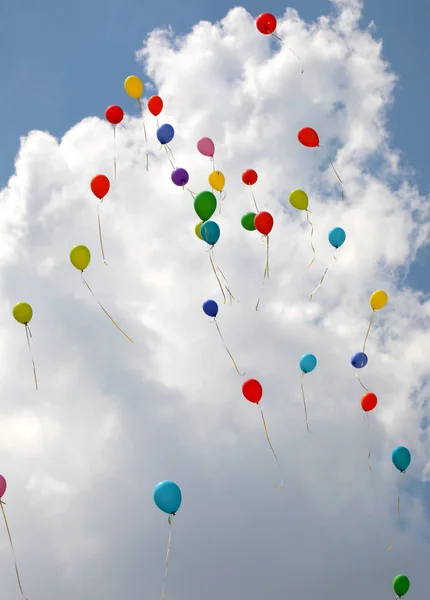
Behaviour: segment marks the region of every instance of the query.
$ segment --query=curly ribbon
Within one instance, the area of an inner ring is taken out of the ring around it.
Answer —
[[[318,285],[313,291],[310,296],[310,301],[312,301],[313,296],[315,293],[321,286],[329,269],[331,265],[331,261],[328,266],[325,270]],[[333,254],[333,259],[336,260],[337,260],[336,256],[335,255],[337,249],[336,248]]]
[[[400,498],[400,487],[403,481],[403,476],[407,473],[403,470],[400,474],[399,483],[399,491],[397,501],[397,520],[395,533],[393,539],[391,543],[387,548],[387,551],[391,550],[397,538],[398,533],[400,524],[401,513]]]
[[[144,132],[145,141],[146,145],[148,143],[147,136],[147,132],[145,122],[143,118],[143,111],[141,103],[139,97],[137,100],[138,106],[142,120]],[[146,154],[146,170],[148,173],[149,169],[149,153],[147,149]]]
[[[89,290],[99,305],[100,307],[108,317],[114,325],[130,342],[134,344],[134,342],[118,325],[111,316],[102,305],[99,301],[95,295],[93,291],[85,279],[83,273],[83,271],[81,271],[81,279],[83,283]]]
[[[162,600],[164,600],[165,596],[165,586],[169,567],[170,557],[171,535],[172,517],[176,515],[173,513],[168,516],[169,531],[168,535],[167,548],[165,564],[165,572],[163,582],[162,592],[161,596]]]
[[[240,372],[236,363],[233,357],[226,344],[221,332],[217,321],[214,317],[214,322],[216,326],[218,332],[226,350],[231,359],[236,371],[240,377],[242,377],[246,374]]]
[[[269,436],[267,427],[263,411],[261,407],[260,403],[258,403],[260,410],[261,415],[265,434],[267,441],[274,457],[281,472],[281,483],[274,486],[278,489],[279,489],[283,487],[283,482],[281,465],[279,460],[276,454]]]
[[[304,73],[304,69],[302,61],[300,59],[291,47],[287,46],[286,46],[292,53],[297,59],[299,62],[301,66],[301,71],[302,75]],[[273,33],[271,33],[272,36],[280,42],[282,46],[285,46],[285,45],[282,39],[275,34]]]
[[[28,600],[24,594],[19,573],[13,544],[10,530],[8,522],[6,516],[4,508],[5,503],[0,497],[0,505],[4,519],[8,535],[11,548],[14,561],[15,569],[19,588],[22,595],[25,600]]]
[[[102,235],[101,223],[99,207],[99,203],[97,203],[97,208],[98,226],[99,238],[101,251],[104,264],[107,266],[107,263],[105,257],[103,242]],[[100,205],[103,201],[103,199],[100,199]]]
[[[340,177],[332,162],[328,156],[328,155],[324,147],[320,145],[319,146],[321,149],[326,155],[333,170],[333,171],[341,186],[341,197],[342,203],[344,200],[344,191],[342,179]]]
[[[313,258],[308,266],[308,268],[310,268],[314,262],[316,257],[316,252],[313,244],[313,240],[314,228],[312,222],[310,221],[309,214],[313,214],[307,209],[306,208],[306,213],[307,221],[311,228],[310,237],[310,242],[313,253]]]
[[[38,383],[35,364],[32,353],[31,347],[30,338],[32,339],[32,336],[31,331],[27,323],[26,322],[25,327],[26,337],[33,368],[33,373],[36,391],[38,391]]]
[[[302,397],[304,410],[306,427],[309,434],[313,433],[310,430],[308,422],[308,417],[306,401],[304,387],[303,382],[302,380],[301,385]],[[305,374],[303,371],[302,374],[302,378],[303,378]]]
[[[364,354],[365,352],[366,346],[370,332],[373,321],[374,315],[375,315],[375,311],[376,310],[372,309],[372,314],[370,319],[368,328],[366,334],[365,339],[363,345],[362,353]],[[364,358],[363,356],[363,360],[364,362]]]
[[[262,237],[262,240],[266,239],[266,263],[260,293],[255,309],[257,311],[258,311],[259,305],[260,303],[264,285],[266,279],[270,279],[269,264],[269,235],[267,235]]]

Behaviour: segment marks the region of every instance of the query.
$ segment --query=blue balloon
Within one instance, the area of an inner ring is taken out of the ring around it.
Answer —
[[[301,369],[303,373],[310,373],[316,368],[317,362],[315,355],[311,354],[306,354],[301,357],[299,364],[300,368]]]
[[[336,249],[342,246],[345,241],[346,237],[346,233],[343,229],[339,227],[335,227],[330,231],[328,235],[328,239],[331,245]]]
[[[202,306],[203,310],[207,316],[212,317],[216,317],[218,313],[219,307],[218,309],[218,304],[213,300],[208,300],[204,302]]]
[[[362,368],[366,366],[368,362],[368,358],[366,354],[362,352],[356,352],[351,358],[351,365],[355,368],[357,369]]]
[[[153,495],[154,501],[158,508],[169,515],[174,514],[179,510],[182,500],[181,490],[177,484],[171,481],[166,480],[157,484],[154,489]]]
[[[409,450],[406,447],[400,446],[393,450],[392,455],[392,461],[395,467],[401,472],[405,472],[409,465],[411,461],[411,455]]]
[[[157,130],[157,134],[156,134],[158,139],[161,144],[167,144],[173,139],[174,135],[174,128],[169,124],[162,124]]]
[[[220,237],[220,230],[219,226],[216,222],[212,221],[206,221],[201,225],[200,232],[201,237],[205,241],[210,245],[215,245]]]

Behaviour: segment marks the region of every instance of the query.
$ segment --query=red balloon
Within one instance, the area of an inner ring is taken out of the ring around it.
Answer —
[[[310,127],[306,127],[301,129],[298,133],[298,139],[301,144],[307,147],[319,147],[319,137],[316,131]]]
[[[261,13],[256,20],[256,26],[259,32],[265,35],[272,34],[275,30],[277,26],[277,20],[272,14],[268,13]]]
[[[158,96],[153,96],[148,99],[148,109],[151,113],[155,117],[159,115],[161,112],[163,108],[163,100]]]
[[[106,118],[110,123],[114,125],[119,124],[123,120],[124,114],[124,113],[120,106],[115,105],[111,105],[106,109],[105,114]]]
[[[257,230],[262,234],[267,236],[272,230],[274,224],[274,220],[271,214],[265,211],[262,211],[257,214],[254,219],[254,224]]]
[[[90,185],[92,191],[95,196],[99,199],[101,199],[105,197],[109,191],[110,187],[110,181],[106,176],[102,174],[98,174],[91,180]]]
[[[255,170],[251,169],[246,169],[242,174],[242,180],[245,185],[253,185],[257,182],[258,178],[257,172]]]
[[[361,399],[361,404],[363,411],[368,412],[372,410],[376,407],[377,403],[378,402],[377,397],[374,393],[369,392],[365,394],[364,394],[362,398]]]
[[[263,390],[261,384],[257,380],[253,379],[248,379],[243,383],[242,388],[242,392],[245,398],[250,402],[258,404],[261,399],[263,394]]]

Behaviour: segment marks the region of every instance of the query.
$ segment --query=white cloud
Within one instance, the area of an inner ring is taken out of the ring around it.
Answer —
[[[157,144],[155,118],[144,114],[149,135],[150,173],[146,173],[143,128],[133,102],[125,97],[126,127],[117,130],[118,179],[113,179],[113,134],[102,118],[85,118],[59,140],[36,130],[23,139],[13,178],[0,194],[2,246],[0,250],[2,330],[0,340],[2,399],[0,426],[1,472],[8,478],[7,508],[27,597],[99,598],[160,593],[168,524],[152,503],[153,485],[165,478],[175,479],[183,490],[183,506],[175,519],[167,598],[239,596],[255,599],[270,595],[351,597],[388,596],[392,579],[399,571],[410,575],[414,591],[425,588],[424,550],[429,530],[422,479],[429,480],[428,436],[423,421],[427,412],[430,302],[400,280],[429,238],[428,203],[421,197],[390,141],[387,117],[396,79],[381,56],[382,44],[360,27],[361,2],[338,0],[338,15],[308,25],[291,9],[279,20],[278,33],[287,42],[283,48],[257,33],[252,16],[236,7],[218,24],[198,23],[190,34],[179,39],[173,32],[153,31],[139,55],[165,104],[158,121],[172,123],[177,134],[170,145],[178,165],[190,171],[190,190],[205,190],[211,163],[195,150],[198,138],[209,135],[216,142],[216,166],[226,175],[226,197],[221,215],[215,214],[222,233],[214,253],[239,302],[224,307],[204,244],[194,235],[195,215],[191,196],[171,183],[169,161]],[[285,489],[275,492],[278,472],[264,436],[258,409],[242,398],[241,385],[214,327],[203,314],[200,304],[210,297],[220,303],[219,326],[240,368],[263,384],[263,406],[272,440],[284,468]],[[368,344],[369,365],[359,375],[380,401],[370,420],[373,471],[367,471],[368,432],[360,410],[361,389],[352,372],[348,358],[361,349],[370,314],[369,295],[379,287],[389,292],[389,305],[377,314]],[[259,313],[254,311],[264,269],[265,247],[258,234],[241,229],[240,216],[254,207],[240,176],[245,168],[255,168],[260,176],[254,191],[261,210],[269,210],[275,219],[270,248],[271,278],[264,289]],[[414,453],[408,483],[403,486],[403,526],[393,551],[384,551],[395,529],[397,482],[390,451],[403,443]],[[88,244],[93,258],[85,276],[101,302],[136,343],[126,341],[106,318],[69,262],[69,250],[76,244]],[[35,394],[23,328],[12,320],[11,309],[20,300],[33,305],[32,344],[41,390]],[[97,172],[110,176],[112,188],[100,209],[108,267],[103,266],[98,241],[96,204],[88,183]],[[295,135],[302,126],[314,127],[344,181],[346,200],[341,204],[339,184],[324,153],[300,146]],[[307,220],[289,205],[288,196],[297,187],[309,193],[317,261],[307,270],[312,255]],[[333,226],[343,226],[348,237],[311,304],[308,299],[332,256],[326,235]],[[307,351],[318,356],[317,370],[304,378],[312,437],[305,432],[298,360]],[[9,597],[17,591],[5,531],[0,541],[2,585]],[[305,67],[304,75],[288,46],[294,49]]]

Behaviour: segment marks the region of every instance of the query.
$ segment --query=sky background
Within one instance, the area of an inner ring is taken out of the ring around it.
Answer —
[[[410,599],[421,597],[427,588],[430,460],[428,433],[429,353],[430,287],[425,266],[430,234],[426,153],[426,76],[429,60],[421,51],[430,17],[422,2],[395,9],[382,1],[363,7],[355,0],[298,5],[298,16],[279,4],[231,9],[226,3],[189,5],[179,18],[177,5],[158,4],[149,10],[140,3],[10,3],[1,7],[1,75],[7,84],[0,99],[4,122],[0,175],[0,278],[1,336],[0,472],[9,480],[5,499],[24,589],[29,600],[113,599],[132,596],[161,597],[168,520],[153,504],[152,491],[158,480],[173,479],[182,487],[184,501],[174,521],[166,600],[279,597],[392,598],[391,579],[400,572],[411,577]],[[170,145],[178,165],[189,169],[191,190],[205,189],[211,162],[198,154],[195,141],[207,134],[215,140],[217,166],[226,174],[226,201],[215,217],[222,230],[214,255],[240,302],[224,306],[204,245],[193,233],[197,219],[189,193],[172,185],[167,157],[155,141],[155,121],[146,113],[151,169],[146,173],[142,124],[133,101],[124,94],[123,81],[132,72],[153,83],[166,103],[161,119],[173,124],[177,134]],[[241,382],[212,324],[200,308],[210,296],[220,303],[219,327],[241,370],[261,381],[264,391],[262,405],[284,476],[283,490],[274,489],[280,473],[264,436],[259,410],[241,397]],[[270,252],[271,280],[265,284],[259,313],[254,310],[261,285],[266,251],[259,235],[242,230],[239,217],[254,207],[239,174],[250,166],[260,173],[255,193],[260,209],[270,210],[275,219]],[[367,425],[360,409],[362,390],[349,365],[350,356],[361,349],[370,316],[369,295],[379,287],[389,292],[389,305],[377,314],[368,344],[369,363],[360,376],[380,400]],[[101,301],[136,343],[133,347],[108,321],[69,262],[69,249],[82,242],[92,250],[92,261],[85,276]],[[395,531],[398,479],[390,455],[396,445],[408,445],[414,458],[402,488],[402,524],[394,549],[386,551]],[[24,329],[12,320],[12,306],[21,299],[33,305],[32,344],[41,390],[35,394]],[[341,204],[339,186],[322,152],[301,147],[295,135],[304,124],[316,127],[345,184],[346,202]],[[102,264],[98,242],[96,207],[88,182],[99,171],[111,177],[112,189],[101,207],[107,267]],[[279,33],[303,60],[305,74],[289,51],[257,33],[253,19],[265,9],[278,15]],[[5,528],[0,529],[0,575],[5,598],[19,597]],[[308,191],[317,258],[312,268],[309,229],[304,216],[290,207],[287,196],[294,187]],[[107,105],[118,103],[129,113],[117,137],[118,179],[113,178],[113,134],[103,115]],[[318,367],[304,379],[312,436],[305,431],[298,361],[308,351],[318,356]],[[335,263],[326,237],[329,229],[342,225],[348,235]],[[311,304],[308,296],[331,261],[329,274]],[[170,26],[183,40],[158,32],[142,43],[153,28]],[[372,446],[371,473],[367,463],[369,440]]]

